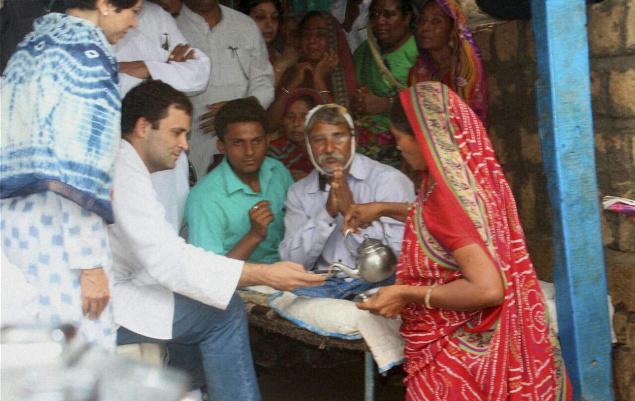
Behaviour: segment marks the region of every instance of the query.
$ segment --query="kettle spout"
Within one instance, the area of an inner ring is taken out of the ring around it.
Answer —
[[[330,267],[341,271],[351,278],[360,279],[359,270],[356,268],[352,268],[342,263],[336,263],[331,263]]]

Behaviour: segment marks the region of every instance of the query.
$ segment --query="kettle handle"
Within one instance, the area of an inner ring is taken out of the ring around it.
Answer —
[[[352,254],[356,254],[357,250],[352,249],[349,245],[349,238],[353,232],[353,230],[349,228],[344,233],[344,243],[346,247]],[[385,245],[389,246],[389,243],[384,224],[383,223],[379,218],[377,221],[380,225],[382,229],[383,237],[383,238],[385,242],[384,246]],[[368,237],[365,233],[363,237]]]
[[[353,230],[349,228],[344,233],[344,244],[351,254],[356,254],[357,252],[357,250],[353,249],[349,246],[349,238],[353,232]]]

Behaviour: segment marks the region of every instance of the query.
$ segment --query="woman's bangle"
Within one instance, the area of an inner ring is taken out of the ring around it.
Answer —
[[[427,288],[424,299],[424,306],[428,309],[433,309],[430,303],[430,297],[431,299],[432,290],[438,285],[435,283]]]
[[[319,94],[330,94],[332,93],[328,90],[321,90],[323,91],[318,91]]]
[[[289,95],[290,93],[290,91],[286,88],[282,87],[281,90],[284,94]]]

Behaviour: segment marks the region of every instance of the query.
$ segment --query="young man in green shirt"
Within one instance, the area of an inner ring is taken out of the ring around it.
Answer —
[[[198,183],[190,192],[186,207],[186,220],[189,227],[189,242],[210,251],[236,259],[269,263],[280,261],[278,246],[284,236],[284,203],[289,186],[293,183],[292,176],[283,164],[266,156],[269,140],[264,128],[265,122],[264,110],[253,97],[229,101],[219,110],[214,123],[218,140],[217,147],[224,155],[223,161]]]

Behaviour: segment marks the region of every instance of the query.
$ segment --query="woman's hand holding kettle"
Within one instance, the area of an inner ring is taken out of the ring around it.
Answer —
[[[370,202],[372,203],[352,204],[348,209],[344,216],[344,220],[343,231],[351,230],[356,233],[360,228],[364,229],[368,227],[381,216],[381,210],[380,203],[376,202]]]

